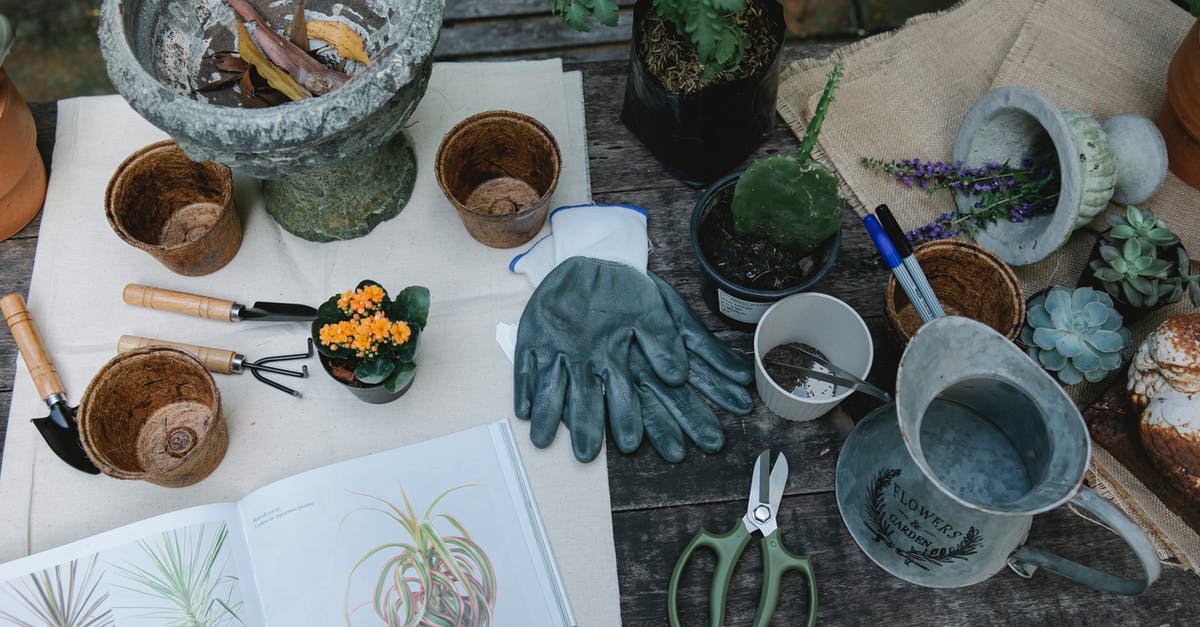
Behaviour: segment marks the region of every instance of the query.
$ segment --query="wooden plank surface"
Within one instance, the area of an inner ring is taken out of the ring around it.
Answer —
[[[791,475],[780,515],[784,540],[793,551],[812,554],[816,564],[822,624],[1005,624],[1018,621],[1039,624],[1200,624],[1196,576],[1169,568],[1150,592],[1134,599],[1100,594],[1041,572],[1028,582],[1007,571],[978,586],[957,590],[933,590],[910,585],[879,570],[853,543],[840,519],[833,492],[833,471],[840,445],[856,418],[878,405],[874,400],[855,397],[844,405],[845,415],[796,424],[774,417],[759,404],[749,417],[723,416],[728,442],[723,452],[708,457],[692,449],[683,464],[665,464],[647,445],[629,457],[609,449],[610,481],[624,623],[628,625],[665,625],[666,583],[679,551],[701,527],[725,532],[744,509],[751,465],[762,447],[785,451],[791,463]],[[688,241],[687,224],[698,193],[670,177],[618,120],[626,64],[624,60],[573,62],[567,68],[583,70],[592,182],[596,201],[637,203],[652,211],[650,236],[655,247],[650,266],[674,285],[717,335],[742,351],[749,350],[750,334],[727,329],[699,300],[697,268]],[[880,334],[881,293],[888,274],[881,268],[860,272],[860,262],[875,255],[855,216],[846,213],[844,242],[837,266],[818,288],[849,302],[865,317],[875,336],[878,357],[871,378],[888,388],[894,378],[896,351],[889,348]],[[1041,547],[1131,576],[1128,551],[1112,535],[1064,510],[1037,518],[1030,540]],[[36,223],[0,246],[0,290],[27,292],[36,239]],[[758,550],[750,549],[739,567],[732,592],[729,624],[747,624],[756,604],[760,566]],[[681,600],[687,625],[705,622],[710,558],[698,559],[682,582]],[[0,332],[0,412],[8,413],[15,355],[10,335]],[[797,625],[803,613],[803,582],[794,577],[785,580],[786,594],[775,624]],[[775,133],[758,155],[795,149],[796,141],[779,123]],[[827,54],[830,46],[788,46],[786,59]],[[36,108],[40,127],[53,129],[53,106]]]

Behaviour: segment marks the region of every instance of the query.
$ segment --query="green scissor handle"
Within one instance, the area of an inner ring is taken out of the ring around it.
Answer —
[[[817,586],[810,556],[798,556],[790,552],[783,546],[778,529],[762,540],[764,575],[763,586],[759,606],[753,621],[754,627],[766,627],[775,611],[779,598],[782,575],[789,570],[796,570],[804,574],[809,591],[807,627],[813,627],[816,623],[818,608]]]
[[[707,547],[713,550],[717,558],[710,590],[710,614],[712,627],[718,627],[723,624],[727,593],[735,566],[750,538],[750,534],[740,520],[735,527],[725,534],[717,535],[701,529],[684,550],[677,562],[671,577],[668,593],[668,613],[671,627],[680,627],[677,608],[677,593],[679,580],[686,565],[695,551],[700,547]]]
[[[728,591],[735,566],[752,535],[740,522],[726,534],[716,535],[702,529],[685,548],[677,562],[670,581],[668,593],[668,615],[671,627],[679,627],[677,594],[679,580],[686,565],[695,551],[701,546],[712,549],[717,559],[713,574],[710,592],[710,626],[717,627],[723,625]],[[814,627],[817,615],[817,593],[815,577],[809,556],[797,556],[789,552],[780,542],[778,530],[763,539],[762,544],[764,568],[764,580],[758,608],[753,623],[754,627],[767,627],[778,604],[782,575],[789,570],[798,570],[806,577],[809,590],[809,613],[807,627]]]

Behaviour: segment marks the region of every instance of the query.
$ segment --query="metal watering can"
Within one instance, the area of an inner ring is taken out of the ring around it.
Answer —
[[[896,402],[872,412],[855,427],[840,453],[836,473],[836,492],[841,516],[858,545],[876,564],[895,576],[923,586],[945,588],[968,586],[989,578],[1007,566],[1028,579],[1038,567],[1099,590],[1122,594],[1139,594],[1158,578],[1160,566],[1148,537],[1118,509],[1081,483],[1091,455],[1091,441],[1081,414],[1059,385],[1021,350],[989,327],[964,317],[944,317],[926,324],[906,347],[898,372]],[[1145,575],[1140,581],[1121,578],[1024,545],[1033,516],[1068,503],[1087,511],[1119,535],[1132,548]]]

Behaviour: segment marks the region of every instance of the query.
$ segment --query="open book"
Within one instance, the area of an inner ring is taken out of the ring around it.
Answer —
[[[235,503],[201,506],[162,515],[0,566],[0,624],[132,625],[145,624],[260,625],[575,625],[507,422],[501,421],[418,444],[309,471],[263,487]]]

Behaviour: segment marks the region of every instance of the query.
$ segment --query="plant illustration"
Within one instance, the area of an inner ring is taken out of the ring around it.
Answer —
[[[149,568],[130,563],[119,569],[131,584],[122,588],[148,596],[152,600],[145,606],[130,608],[146,612],[139,617],[158,623],[202,627],[217,627],[227,625],[244,624],[238,615],[242,607],[238,579],[224,572],[229,560],[223,550],[229,531],[222,522],[214,535],[207,535],[203,525],[173,530],[160,535],[156,544],[140,540],[137,544],[149,562]]]
[[[492,625],[497,594],[496,575],[490,559],[458,519],[448,513],[434,513],[434,508],[451,493],[474,485],[468,484],[449,489],[437,496],[420,518],[402,488],[403,509],[384,499],[370,495],[351,492],[377,502],[380,506],[356,510],[381,514],[395,523],[400,533],[397,539],[371,548],[355,563],[348,574],[344,600],[345,619],[349,626],[353,613],[369,605],[382,623],[390,627],[445,626],[485,626]],[[355,576],[360,570],[374,572],[371,598],[352,607],[351,596]]]
[[[78,559],[43,570],[5,584],[5,591],[15,598],[26,611],[24,618],[0,609],[0,617],[5,623],[27,627],[102,627],[115,625],[111,610],[104,607],[109,593],[97,594],[104,572],[96,569],[98,556],[94,553],[82,571]]]
[[[976,553],[983,540],[982,534],[972,525],[957,546],[949,547],[928,547],[920,549],[914,546],[903,548],[896,543],[892,537],[895,530],[887,520],[884,498],[885,489],[903,472],[899,469],[885,469],[877,473],[868,490],[866,527],[874,534],[873,541],[882,542],[904,560],[905,566],[915,566],[927,571],[933,566],[941,566],[956,560],[965,560]],[[917,523],[911,522],[914,527]]]

